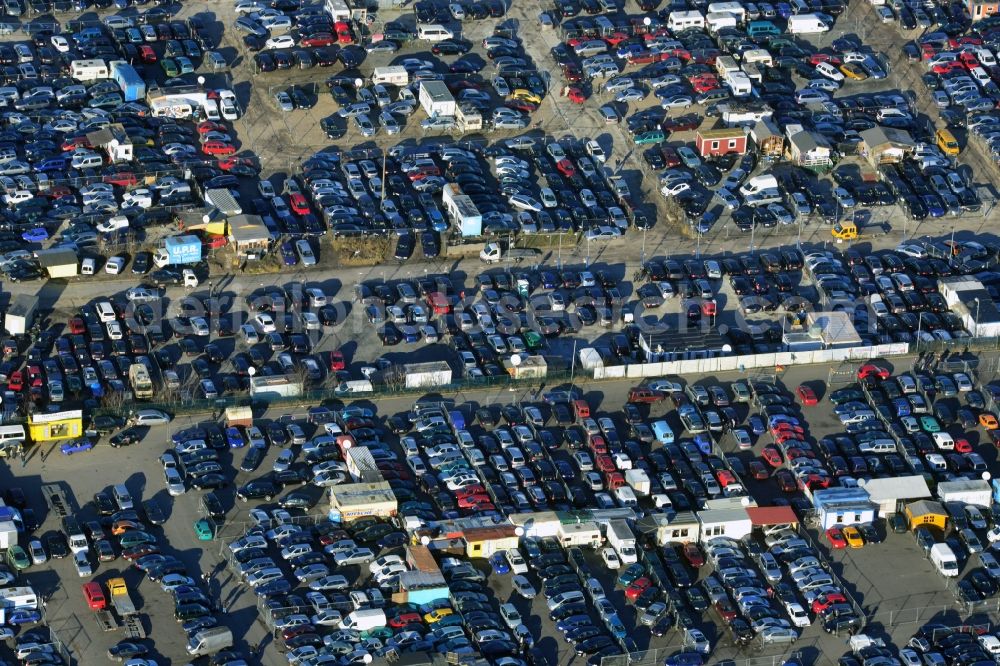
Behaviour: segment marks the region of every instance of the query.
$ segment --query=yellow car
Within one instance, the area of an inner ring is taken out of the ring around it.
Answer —
[[[859,81],[863,81],[867,79],[868,75],[860,66],[855,63],[845,63],[839,67],[840,71],[848,78]]]
[[[857,528],[852,526],[843,527],[842,533],[850,548],[862,548],[865,544],[863,537]]]
[[[455,612],[449,608],[443,608],[434,610],[424,615],[424,621],[429,624],[433,624]]]
[[[537,104],[541,104],[542,98],[529,90],[521,88],[518,88],[513,91],[511,96],[515,99],[517,99]]]

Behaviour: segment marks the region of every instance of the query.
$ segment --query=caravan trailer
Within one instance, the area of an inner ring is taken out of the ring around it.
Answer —
[[[677,11],[671,12],[667,20],[667,26],[670,30],[675,32],[693,28],[698,29],[704,29],[705,25],[705,17],[701,12],[694,10],[688,11]]]
[[[109,78],[110,74],[108,66],[104,60],[98,59],[85,59],[71,61],[70,70],[71,77],[79,81],[85,82]]]

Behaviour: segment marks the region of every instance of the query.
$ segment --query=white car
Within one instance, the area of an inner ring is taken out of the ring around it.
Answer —
[[[117,275],[121,273],[126,263],[126,259],[120,256],[116,256],[108,259],[104,267],[105,273],[112,275]]]
[[[207,321],[201,317],[194,317],[190,320],[191,324],[192,330],[197,337],[210,336],[210,329]]]
[[[285,49],[295,47],[295,41],[291,36],[285,35],[270,38],[265,42],[264,49]]]
[[[601,550],[601,555],[602,559],[607,567],[615,570],[620,568],[622,563],[616,551],[612,547],[607,547]]]
[[[602,240],[600,241],[614,240],[621,237],[621,232],[618,228],[602,225],[590,229],[586,232],[585,237],[587,241]]]
[[[259,329],[264,333],[271,333],[276,332],[276,328],[274,320],[270,314],[264,313],[260,313],[254,318]]]
[[[808,614],[800,604],[795,602],[786,603],[786,610],[794,626],[802,628],[810,626],[811,623]]]
[[[316,257],[308,240],[304,239],[299,239],[295,244],[296,251],[298,252],[301,261],[304,266],[314,266],[316,263]]]
[[[511,570],[515,574],[526,574],[528,571],[528,567],[524,559],[519,550],[515,549],[509,549],[504,553]]]

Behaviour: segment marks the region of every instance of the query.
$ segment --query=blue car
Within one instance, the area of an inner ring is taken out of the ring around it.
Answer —
[[[682,652],[667,657],[664,662],[664,666],[700,666],[704,663],[704,659],[701,654],[694,652]]]
[[[900,397],[893,400],[893,405],[894,405],[897,417],[909,416],[911,413],[911,406],[909,401],[905,398]]]
[[[241,433],[237,427],[228,427],[225,431],[225,435],[227,439],[227,442],[230,448],[242,448],[246,443]]]
[[[697,434],[694,439],[695,444],[703,455],[710,455],[712,451],[712,439],[706,434]]]
[[[63,444],[60,448],[63,455],[71,455],[78,452],[83,452],[91,450],[93,448],[93,444],[88,440],[82,440]]]
[[[41,613],[35,610],[20,609],[7,613],[7,624],[14,625],[33,624],[41,621]]]
[[[489,558],[489,562],[491,566],[493,573],[502,575],[510,573],[510,567],[503,554],[499,553],[496,553]]]
[[[292,589],[291,583],[287,580],[282,578],[262,585],[254,589],[255,594],[259,597],[268,598],[286,594]]]
[[[748,424],[754,435],[760,435],[764,433],[766,429],[763,419],[758,415],[751,415],[748,420]]]
[[[298,262],[298,258],[294,248],[294,244],[290,241],[287,241],[281,244],[281,253],[283,261],[286,266],[293,266]]]
[[[59,158],[51,158],[39,163],[34,166],[34,171],[39,173],[58,172],[66,170],[67,163],[65,159]]]
[[[39,227],[30,229],[22,233],[22,239],[28,242],[41,242],[46,240],[50,237],[48,231],[43,227]]]

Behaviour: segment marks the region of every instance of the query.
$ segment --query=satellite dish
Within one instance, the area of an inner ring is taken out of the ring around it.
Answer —
[[[523,536],[525,531],[523,527],[519,526],[515,528],[515,534],[519,537]]]
[[[984,481],[989,482],[991,478],[991,473],[988,471],[984,471],[981,476]]]
[[[252,366],[247,369],[248,376],[252,377],[255,375],[257,371],[255,367]]]
[[[363,87],[364,81],[362,78],[355,78],[354,83],[355,87],[359,89]]]
[[[648,16],[647,16],[643,18],[643,23],[646,27],[650,26],[652,22],[650,17]]]
[[[197,79],[198,84],[202,86],[204,86],[206,80],[204,76],[199,76]]]
[[[430,537],[426,535],[422,535],[420,539],[421,544],[425,546],[429,545],[430,541]]]
[[[861,478],[857,479],[857,484],[858,486],[864,488],[867,484],[867,480],[864,478]]]
[[[516,367],[520,365],[522,360],[520,356],[521,355],[516,354],[512,355],[510,361],[512,366]]]
[[[742,506],[745,507],[749,507],[751,504],[751,498],[747,496],[743,496],[740,500]]]
[[[202,216],[202,222],[208,224],[206,223],[210,223],[211,219],[210,215],[206,214]]]

